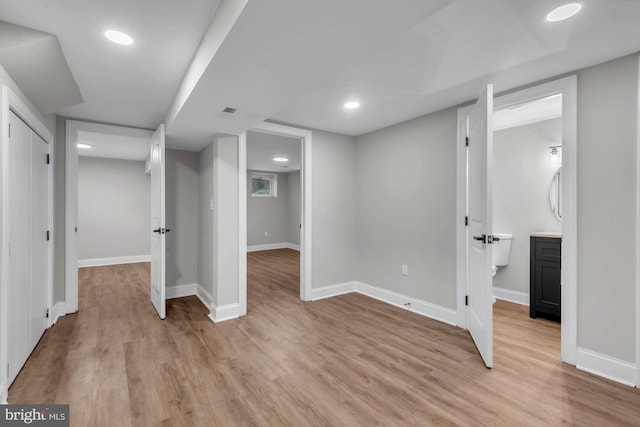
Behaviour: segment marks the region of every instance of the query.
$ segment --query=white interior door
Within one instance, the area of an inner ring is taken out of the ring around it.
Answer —
[[[30,129],[12,111],[10,115],[9,161],[9,250],[8,323],[8,384],[10,385],[26,361],[31,351],[29,347],[31,339],[30,316],[30,283],[31,279],[30,260],[31,226],[31,180]]]
[[[49,222],[48,195],[48,173],[46,159],[48,152],[48,144],[28,127],[18,116],[11,112],[10,117],[9,159],[9,258],[8,315],[8,383],[11,384],[42,336],[46,328],[48,247],[47,232]]]
[[[493,92],[493,85],[488,85],[469,114],[468,185],[468,215],[469,219],[468,240],[468,288],[467,292],[468,300],[467,310],[468,328],[487,367],[492,367],[493,350],[492,281],[491,271],[492,261],[492,230],[491,179]]]
[[[151,301],[161,319],[165,319],[166,311],[165,278],[166,238],[165,217],[165,135],[164,124],[161,124],[151,139],[150,153],[151,199],[151,276],[150,293]]]
[[[35,348],[46,328],[48,257],[48,234],[49,222],[48,203],[49,199],[48,194],[49,187],[48,182],[48,166],[46,160],[49,150],[48,144],[39,136],[35,132],[31,132],[32,182],[32,195],[31,218],[32,225],[31,266],[31,349]]]

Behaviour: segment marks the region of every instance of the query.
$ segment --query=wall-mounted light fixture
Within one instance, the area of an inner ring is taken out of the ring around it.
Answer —
[[[562,163],[562,147],[561,145],[557,145],[555,146],[551,146],[549,147],[550,157],[550,162],[553,164],[558,164],[558,165]]]

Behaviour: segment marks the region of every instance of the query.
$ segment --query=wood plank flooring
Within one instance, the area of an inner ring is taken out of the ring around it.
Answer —
[[[560,362],[559,325],[549,321],[528,319],[527,308],[499,301],[495,306],[495,369],[485,369],[467,332],[354,293],[307,304],[299,300],[298,253],[287,249],[249,253],[248,316],[216,324],[207,319],[208,311],[195,296],[168,301],[166,321],[159,320],[148,299],[149,268],[147,263],[80,269],[79,313],[63,317],[46,333],[9,391],[10,403],[71,403],[71,425],[90,426],[224,426],[247,425],[273,426],[446,425],[562,425],[599,426],[640,425],[640,391],[587,374]]]

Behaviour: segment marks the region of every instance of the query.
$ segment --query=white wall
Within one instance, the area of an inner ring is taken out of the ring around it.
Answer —
[[[357,249],[356,254],[357,280],[448,308],[456,309],[456,257],[455,234],[456,182],[456,130],[457,110],[449,109],[357,137],[357,186],[354,194],[357,201]],[[408,264],[409,276],[401,276],[401,264]]]
[[[215,293],[213,275],[215,260],[213,252],[213,210],[210,205],[213,201],[213,162],[213,143],[206,147],[198,154],[199,168],[199,203],[198,236],[198,282],[205,290],[213,295]]]
[[[289,236],[289,220],[288,216],[289,202],[289,192],[288,173],[280,173],[257,171],[248,170],[247,175],[247,246],[281,243],[287,243]],[[253,197],[251,194],[251,175],[254,173],[262,173],[277,176],[277,197]]]
[[[213,223],[214,227],[213,244],[213,255],[216,260],[214,264],[214,304],[219,307],[239,303],[238,282],[238,232],[239,228],[238,189],[238,137],[219,135],[214,138],[214,173],[213,177],[214,189],[214,210]]]
[[[94,259],[148,255],[150,254],[150,178],[145,173],[144,162],[126,160],[84,157],[78,158],[78,256],[80,261]]]
[[[287,174],[288,176],[288,207],[287,218],[288,238],[287,242],[297,245],[300,245],[300,225],[302,220],[301,217],[301,175],[300,171],[295,171]]]
[[[312,287],[314,288],[356,280],[355,258],[356,220],[356,205],[355,196],[357,191],[356,180],[356,147],[355,138],[322,131],[313,131],[312,140],[312,174],[312,219],[313,223],[312,234]]]
[[[562,227],[550,208],[549,197],[550,184],[559,165],[551,163],[550,158],[549,146],[561,145],[562,136],[562,119],[553,119],[494,132],[493,149],[493,233],[513,233],[509,266],[500,267],[493,281],[494,287],[529,293],[530,258],[530,234],[534,232],[560,232]]]
[[[199,168],[198,153],[175,150],[166,150],[166,225],[171,230],[167,235],[167,253],[166,280],[167,286],[198,283],[198,231],[199,209]]]
[[[578,73],[578,183],[578,334],[578,346],[635,364],[636,320],[636,247],[635,243],[636,223],[636,200],[638,93],[638,54],[629,56],[584,70]]]

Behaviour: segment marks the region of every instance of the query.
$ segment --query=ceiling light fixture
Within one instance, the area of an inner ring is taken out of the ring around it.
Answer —
[[[109,40],[117,44],[124,45],[129,45],[133,44],[133,40],[128,34],[115,30],[107,30],[104,34]]]
[[[77,148],[82,149],[87,149],[92,148],[92,146],[88,144],[82,143],[77,143]]]
[[[360,107],[360,102],[354,101],[349,101],[344,104],[344,108],[349,109],[355,109]]]
[[[582,8],[582,4],[578,3],[569,3],[558,7],[547,14],[546,19],[549,22],[557,22],[565,20],[573,16],[579,12]]]
[[[280,162],[287,162],[290,160],[286,157],[275,157],[274,156],[273,161]]]

